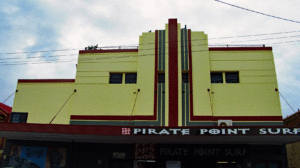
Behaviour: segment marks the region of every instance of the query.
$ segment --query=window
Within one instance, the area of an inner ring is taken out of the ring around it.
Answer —
[[[187,73],[182,73],[182,82],[185,83],[189,83],[189,74]]]
[[[225,72],[225,75],[226,83],[239,83],[239,73],[237,72]]]
[[[211,72],[211,83],[223,83],[224,79],[226,83],[239,83],[239,72]]]
[[[27,121],[28,113],[13,113],[15,112],[11,113],[11,123],[26,123]]]
[[[158,73],[158,83],[165,83],[165,73]]]
[[[109,82],[111,84],[121,84],[125,82],[125,84],[136,84],[137,82],[137,73],[136,73],[130,72],[132,73],[110,73],[110,77]],[[123,75],[125,79],[125,81],[123,81],[123,80]]]
[[[223,83],[223,77],[222,72],[211,72],[210,76],[211,74],[211,83]]]
[[[112,84],[122,84],[122,78],[123,74],[121,73],[110,73],[110,79],[109,83]]]
[[[125,76],[125,84],[137,83],[137,73],[126,73]]]

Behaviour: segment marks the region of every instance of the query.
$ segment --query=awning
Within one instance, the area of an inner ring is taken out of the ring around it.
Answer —
[[[13,140],[26,140],[47,141],[80,142],[103,143],[151,143],[194,144],[274,144],[286,144],[300,141],[300,128],[282,127],[235,127],[180,127],[176,128],[162,127],[148,127],[126,126],[109,126],[87,125],[69,125],[47,124],[36,124],[2,123],[0,125],[0,137],[2,137]]]

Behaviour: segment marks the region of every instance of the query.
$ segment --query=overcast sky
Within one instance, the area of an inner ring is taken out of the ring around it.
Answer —
[[[296,111],[300,106],[299,101],[300,71],[300,38],[300,23],[281,20],[240,9],[212,0],[154,0],[150,1],[138,0],[127,0],[121,1],[113,0],[16,0],[0,0],[0,102],[2,102],[15,91],[18,79],[49,79],[66,78],[71,79],[75,78],[78,50],[90,45],[108,46],[125,45],[137,45],[139,37],[142,33],[151,30],[163,29],[169,18],[177,18],[182,27],[186,26],[193,31],[204,31],[209,37],[209,44],[265,44],[273,47],[273,51],[279,88],[280,92]],[[291,20],[300,21],[300,1],[292,0],[288,1],[276,0],[223,0],[225,2],[264,13]],[[281,102],[283,117],[295,113],[281,97]],[[4,103],[12,107],[14,95]],[[255,35],[257,36],[237,37],[244,35]],[[233,37],[235,38],[217,39],[222,37]],[[51,51],[53,50],[64,50],[62,51]]]

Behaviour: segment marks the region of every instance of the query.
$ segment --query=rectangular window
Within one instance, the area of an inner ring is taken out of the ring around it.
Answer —
[[[17,113],[13,112],[12,114],[11,112],[11,123],[26,123],[27,121],[28,113]]]
[[[125,84],[128,84],[137,83],[137,73],[126,73],[125,76]]]
[[[239,73],[237,72],[225,72],[225,75],[226,83],[239,83]]]
[[[165,73],[158,73],[158,83],[165,83]]]
[[[189,83],[189,74],[187,73],[182,73],[182,82],[185,83]]]
[[[122,84],[122,78],[123,74],[121,73],[110,73],[110,79],[109,83],[112,84]]]
[[[211,74],[211,83],[223,83],[223,77],[222,72],[211,72],[210,76]]]

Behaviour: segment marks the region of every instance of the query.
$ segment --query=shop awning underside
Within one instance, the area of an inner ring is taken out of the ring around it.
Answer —
[[[13,140],[24,140],[47,141],[76,142],[105,143],[141,143],[180,144],[240,144],[286,144],[300,141],[300,135],[295,135],[284,134],[276,135],[139,135],[127,134],[121,131],[124,128],[134,128],[136,127],[124,126],[119,126],[75,125],[40,124],[23,124],[1,123],[0,126],[0,137],[1,137]],[[212,128],[221,128],[219,127],[194,127],[191,129]],[[232,128],[244,128],[242,127],[229,127]]]

